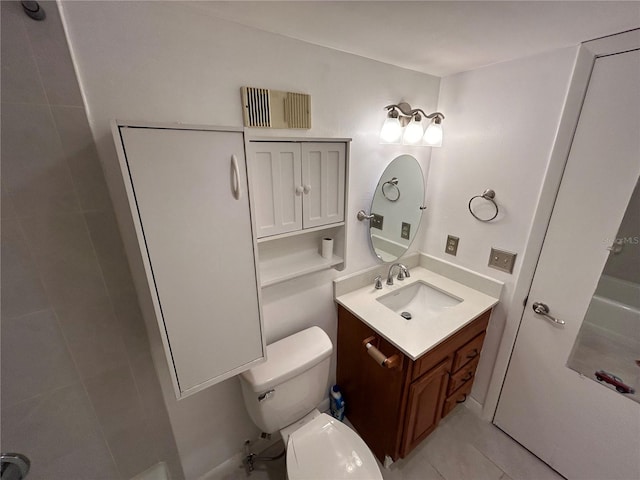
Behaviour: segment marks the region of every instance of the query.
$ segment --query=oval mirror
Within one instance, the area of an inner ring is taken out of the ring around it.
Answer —
[[[418,230],[423,212],[422,208],[424,197],[424,181],[421,167],[416,159],[410,155],[402,155],[395,158],[384,171],[379,181],[374,194],[370,211],[374,217],[369,220],[370,244],[375,255],[384,262],[390,262],[395,261],[405,253],[410,246]]]

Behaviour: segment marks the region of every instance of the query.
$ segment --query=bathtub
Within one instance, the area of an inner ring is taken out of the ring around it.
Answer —
[[[640,344],[640,285],[627,281],[618,279],[614,277],[603,275],[588,308],[584,321],[585,326],[598,332],[603,335],[634,347]]]

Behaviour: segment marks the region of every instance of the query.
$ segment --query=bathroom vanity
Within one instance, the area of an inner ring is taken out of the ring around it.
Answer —
[[[405,457],[436,428],[440,420],[458,404],[465,401],[471,390],[492,308],[498,301],[502,284],[465,271],[456,280],[417,265],[409,269],[412,277],[375,290],[373,279],[380,269],[346,278],[343,285],[337,279],[335,289],[338,308],[337,381],[346,399],[346,416],[382,463]],[[437,264],[438,260],[422,255],[413,263],[432,264],[454,273],[456,267]],[[464,284],[460,280],[477,287],[486,281],[483,292]],[[401,315],[405,310],[412,315],[410,321]],[[367,285],[359,287],[366,279],[370,280]]]

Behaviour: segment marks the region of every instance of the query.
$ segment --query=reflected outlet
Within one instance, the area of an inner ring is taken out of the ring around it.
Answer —
[[[410,231],[411,227],[410,223],[402,222],[401,227],[401,238],[408,240],[410,239]]]
[[[370,226],[371,228],[375,228],[381,230],[383,229],[383,221],[384,217],[383,216],[378,214],[372,213],[373,217],[370,221]]]

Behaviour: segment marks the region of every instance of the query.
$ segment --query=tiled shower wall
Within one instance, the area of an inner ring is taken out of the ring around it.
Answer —
[[[48,16],[43,23],[26,18],[18,2],[1,2],[1,153],[2,157],[1,394],[1,450],[25,453],[33,461],[29,479],[128,479],[161,461],[167,462],[173,479],[184,478],[165,406],[150,354],[148,340],[107,189],[91,135],[56,3],[42,2]]]

